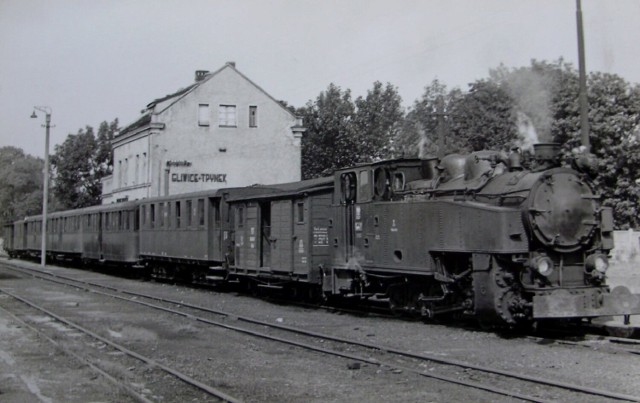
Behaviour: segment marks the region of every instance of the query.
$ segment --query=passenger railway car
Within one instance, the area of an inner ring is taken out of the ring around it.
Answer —
[[[52,258],[124,265],[162,279],[179,277],[198,283],[241,282],[252,288],[276,288],[314,296],[386,301],[393,310],[419,313],[426,317],[458,315],[476,317],[487,323],[515,325],[550,318],[588,318],[606,315],[640,314],[640,298],[621,286],[611,291],[605,282],[612,242],[613,221],[611,209],[602,205],[589,179],[589,168],[582,157],[567,161],[574,167],[561,165],[556,144],[536,145],[536,157],[524,164],[521,154],[486,151],[436,158],[381,161],[338,170],[330,177],[279,185],[235,188],[156,198],[51,214],[48,225],[48,253]],[[41,217],[28,217],[5,229],[9,254],[39,256]]]

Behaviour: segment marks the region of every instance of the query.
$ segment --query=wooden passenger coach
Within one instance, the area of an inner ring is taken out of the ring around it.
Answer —
[[[233,231],[235,248],[233,261],[229,268],[230,274],[239,277],[247,276],[259,281],[259,285],[275,287],[288,281],[299,281],[313,283],[321,283],[320,268],[328,263],[330,254],[328,237],[329,215],[333,188],[331,178],[322,178],[289,185],[278,185],[279,191],[253,195],[232,197],[228,200],[234,220]]]

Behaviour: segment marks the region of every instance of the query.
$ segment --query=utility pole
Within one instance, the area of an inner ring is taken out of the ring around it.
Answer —
[[[445,122],[444,101],[442,96],[438,96],[436,103],[437,130],[438,159],[445,156]]]
[[[576,13],[577,23],[578,45],[579,67],[579,75],[580,91],[579,95],[580,109],[581,140],[582,144],[586,149],[586,153],[590,151],[589,126],[586,75],[585,55],[584,42],[584,35],[582,17],[581,0],[576,0],[576,5],[577,9]]]
[[[41,266],[45,268],[46,262],[46,250],[47,228],[48,197],[49,179],[49,143],[51,123],[51,108],[47,107],[41,107],[35,106],[31,118],[38,118],[34,110],[37,110],[45,113],[45,124],[44,126],[46,130],[45,147],[45,158],[43,172],[43,197],[42,216],[41,249]]]

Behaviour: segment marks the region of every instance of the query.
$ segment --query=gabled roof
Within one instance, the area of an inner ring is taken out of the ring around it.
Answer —
[[[141,127],[145,126],[151,122],[151,113],[148,111],[139,118],[139,119],[132,123],[127,126],[118,132],[114,137],[117,137],[122,135],[125,133],[133,131]]]
[[[147,109],[142,117],[137,120],[120,131],[116,137],[144,126],[151,122],[151,110],[157,105],[173,99],[174,101],[161,110],[153,113],[161,113],[168,109],[181,99],[211,79],[225,69],[230,68],[268,97],[280,106],[285,111],[295,118],[296,116],[288,109],[259,86],[235,68],[234,64],[230,63],[226,63],[226,64],[214,72],[208,73],[199,81],[168,95],[154,100],[147,105]]]

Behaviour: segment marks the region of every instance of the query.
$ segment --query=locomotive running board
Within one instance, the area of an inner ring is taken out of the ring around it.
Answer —
[[[548,318],[586,317],[609,316],[634,315],[640,314],[640,294],[632,294],[625,286],[618,286],[609,293],[600,293],[593,290],[577,294],[573,294],[566,290],[556,290],[544,295],[533,296],[533,317],[537,319]]]

